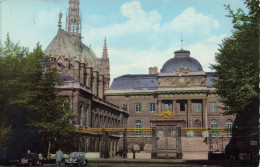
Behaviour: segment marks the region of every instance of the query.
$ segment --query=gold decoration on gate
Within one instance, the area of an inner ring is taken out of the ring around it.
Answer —
[[[158,113],[153,116],[155,116],[159,117],[163,119],[171,119],[176,116],[179,115],[172,112],[167,109],[162,110],[164,111]]]

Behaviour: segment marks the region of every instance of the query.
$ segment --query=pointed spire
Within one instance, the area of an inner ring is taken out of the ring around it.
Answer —
[[[104,40],[104,44],[103,51],[102,58],[108,58],[108,55],[107,50],[109,49],[107,49],[106,36]]]

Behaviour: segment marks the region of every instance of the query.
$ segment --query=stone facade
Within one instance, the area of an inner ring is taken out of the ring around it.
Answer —
[[[108,58],[106,38],[104,42],[103,54],[101,58],[97,58],[97,57],[90,47],[83,44],[81,40],[81,19],[79,15],[79,0],[69,0],[69,9],[66,26],[66,30],[63,30],[61,26],[61,19],[62,15],[60,12],[59,28],[57,34],[48,46],[44,52],[44,54],[50,61],[50,68],[56,67],[59,71],[62,82],[62,86],[57,86],[58,96],[64,97],[69,103],[76,120],[76,125],[79,129],[86,128],[110,128],[127,127],[127,121],[128,113],[117,106],[105,100],[104,93],[109,88],[110,82],[110,75],[109,56]],[[117,151],[119,136],[112,134],[103,134],[100,132],[93,132],[81,133],[81,131],[78,135],[79,140],[77,144],[80,151],[90,152],[101,152],[102,148],[104,152],[108,152],[112,155]],[[105,149],[102,145],[102,141],[105,137],[106,146]]]
[[[156,126],[158,130],[161,128],[172,126],[174,127],[178,126],[182,128],[204,128],[204,130],[194,132],[194,137],[202,137],[202,132],[208,130],[205,128],[219,128],[232,127],[236,115],[225,115],[219,98],[215,91],[212,80],[214,77],[214,73],[208,73],[202,70],[200,63],[195,58],[190,57],[190,51],[181,50],[175,52],[175,57],[167,61],[162,68],[160,73],[156,72],[156,68],[154,67],[149,68],[149,74],[145,75],[125,75],[114,79],[110,89],[106,91],[105,96],[108,101],[121,107],[129,113],[128,124],[128,128],[148,128]],[[141,137],[128,136],[129,141],[134,142],[131,144],[137,144],[141,147],[144,139],[140,138]],[[231,137],[229,131],[223,132],[214,132],[214,136],[220,135],[229,138]],[[164,110],[168,110],[171,114],[165,115],[163,116],[175,115],[166,119],[163,119],[157,114],[162,115]],[[186,132],[182,132],[182,137],[186,137]],[[168,119],[173,125],[167,124]],[[185,146],[185,151],[189,151],[188,150]],[[157,124],[165,124],[164,126]],[[202,145],[204,143],[196,143]]]

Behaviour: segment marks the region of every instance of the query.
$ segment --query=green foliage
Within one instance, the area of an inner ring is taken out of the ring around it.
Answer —
[[[17,44],[13,44],[8,36],[4,45],[0,47],[0,98],[1,104],[0,111],[1,117],[1,122],[5,121],[5,125],[1,126],[1,137],[5,138],[8,134],[3,128],[7,129],[11,126],[8,118],[13,106],[18,106],[24,109],[30,118],[31,122],[27,125],[31,127],[36,128],[41,137],[44,144],[46,144],[50,141],[55,144],[58,143],[63,143],[72,136],[75,131],[73,120],[74,120],[73,115],[65,99],[58,97],[55,86],[60,85],[59,77],[57,69],[49,69],[44,65],[48,64],[48,60],[43,55],[40,45],[38,44],[31,54],[26,49],[21,47]]]
[[[227,114],[237,113],[245,110],[258,100],[258,91],[259,73],[258,69],[259,65],[259,23],[259,2],[255,0],[251,0],[245,2],[249,10],[249,14],[245,14],[240,8],[236,13],[232,10],[231,10],[229,5],[226,5],[226,8],[230,11],[228,17],[231,17],[234,25],[234,30],[231,32],[233,33],[231,37],[225,38],[220,46],[219,52],[215,57],[217,64],[212,65],[212,68],[216,70],[216,77],[219,78],[215,80],[215,86],[217,89],[217,93],[221,96],[222,100],[226,107]]]

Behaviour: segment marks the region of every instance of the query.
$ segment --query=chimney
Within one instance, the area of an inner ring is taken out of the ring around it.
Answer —
[[[155,67],[149,67],[149,75],[154,74],[158,74],[158,67],[154,66]]]

